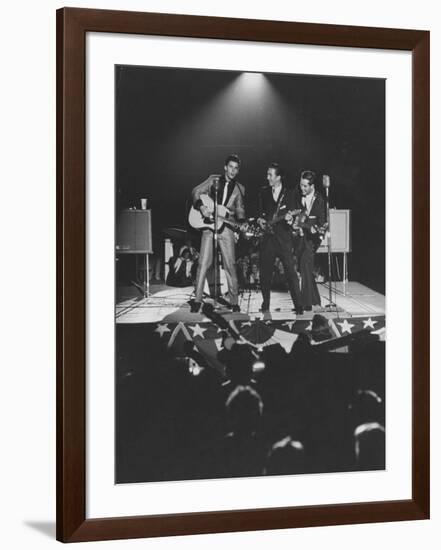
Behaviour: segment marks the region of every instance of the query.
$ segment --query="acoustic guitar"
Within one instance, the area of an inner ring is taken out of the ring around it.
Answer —
[[[220,233],[226,225],[235,232],[236,242],[240,233],[246,239],[251,239],[258,236],[259,229],[254,227],[250,220],[246,220],[238,222],[233,218],[230,210],[225,206],[218,204],[217,209],[218,214],[217,218],[217,229]],[[189,212],[188,221],[191,227],[201,230],[208,229],[214,232],[215,227],[214,212],[214,201],[208,194],[203,194],[199,197],[203,205],[207,208],[209,213],[208,217],[204,217],[199,210],[192,206]]]
[[[191,208],[189,212],[188,221],[191,227],[201,230],[208,229],[214,232],[215,227],[214,214],[214,201],[208,194],[202,194],[200,197],[202,204],[209,210],[209,217],[204,217],[200,211],[193,206]],[[222,231],[225,225],[236,231],[240,231],[243,224],[238,222],[233,218],[231,216],[231,211],[223,205],[218,204],[217,207],[217,228],[218,232]]]

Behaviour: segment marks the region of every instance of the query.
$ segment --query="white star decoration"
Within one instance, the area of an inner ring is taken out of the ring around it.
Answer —
[[[305,330],[310,331],[312,330],[312,320],[307,327],[306,326]]]
[[[343,333],[347,332],[350,334],[352,334],[352,328],[356,325],[348,323],[347,319],[344,319],[344,321],[336,324],[340,325],[342,334]]]
[[[161,338],[166,332],[170,332],[172,331],[168,328],[168,324],[158,324],[157,329],[156,327],[155,332],[158,332]]]
[[[288,321],[284,323],[283,322],[283,326],[287,326],[291,332],[293,325],[296,323],[293,321]]]
[[[370,318],[367,320],[363,320],[364,327],[363,325],[363,327],[364,329],[369,328],[373,329],[375,328],[374,325],[378,323],[378,321],[374,321]]]
[[[204,338],[204,337],[203,333],[208,329],[203,328],[198,324],[197,323],[194,327],[190,326],[189,328],[193,331],[193,338],[197,336]]]

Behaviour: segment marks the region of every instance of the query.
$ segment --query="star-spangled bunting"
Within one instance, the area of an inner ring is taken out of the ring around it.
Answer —
[[[218,339],[214,339],[214,342],[217,349],[217,351],[219,351],[223,348],[222,343],[222,339],[220,338]]]
[[[287,353],[289,353],[295,341],[297,340],[298,336],[297,334],[276,329],[274,332],[272,340],[275,341],[271,343],[278,343],[284,348]]]
[[[187,341],[191,341],[192,339],[185,324],[183,322],[179,322],[175,327],[171,335],[167,345],[169,349],[173,348],[176,344],[176,342],[182,342],[183,340]]]
[[[328,324],[335,337],[339,337],[341,336],[339,331],[332,318],[328,320]]]
[[[370,318],[366,320],[363,320],[363,327],[364,329],[369,328],[374,329],[375,327],[373,326],[379,322],[373,320]]]
[[[204,332],[208,331],[207,330],[206,328],[202,328],[199,324],[196,324],[193,328],[193,326],[188,327],[193,331],[193,338],[195,338],[197,336],[204,338]]]
[[[222,348],[222,339],[218,337],[223,332],[217,325],[211,322],[186,323],[181,321],[177,323],[156,323],[151,325],[151,334],[156,333],[168,349],[179,355],[183,354],[185,341],[192,341],[198,349],[212,366],[222,371],[223,366],[217,358],[217,353]],[[312,320],[294,319],[270,320],[262,316],[256,316],[251,319],[241,322],[231,323],[233,328],[240,333],[243,342],[247,342],[256,349],[263,350],[266,346],[280,344],[288,353],[300,333],[312,331]],[[385,317],[379,315],[332,319],[327,320],[335,338],[348,334],[353,334],[359,331],[368,329],[374,334],[380,334],[385,341]]]
[[[172,331],[168,328],[168,324],[158,324],[156,330],[155,328],[155,332],[159,333],[160,337],[162,337],[166,332],[170,332]]]
[[[356,325],[348,323],[348,320],[346,319],[345,318],[343,322],[338,322],[337,324],[341,327],[341,331],[343,335],[346,332],[350,334],[352,334],[352,328]]]

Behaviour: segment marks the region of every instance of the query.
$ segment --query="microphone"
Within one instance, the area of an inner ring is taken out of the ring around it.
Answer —
[[[215,191],[218,191],[220,187],[220,179],[221,178],[218,177],[214,178],[213,183],[213,184]]]
[[[322,179],[322,183],[324,190],[325,188],[325,192],[327,199],[328,200],[329,200],[329,196],[330,180],[330,176],[328,175],[323,175]]]

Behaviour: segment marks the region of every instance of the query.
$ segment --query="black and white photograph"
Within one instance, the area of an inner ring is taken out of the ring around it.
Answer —
[[[381,470],[386,468],[385,427],[385,343],[385,79],[117,65],[115,69],[115,329],[116,351],[115,380],[115,483],[128,483]]]
[[[362,4],[349,1],[273,2],[178,0],[77,0],[72,6],[56,0],[4,3],[1,104],[3,166],[2,383],[2,546],[7,549],[51,550],[62,543],[88,543],[87,548],[162,550],[289,549],[371,550],[376,547],[435,550],[441,537],[441,447],[437,420],[441,415],[438,329],[441,294],[437,289],[440,255],[436,227],[441,186],[429,184],[441,145],[441,22],[435,2]]]

